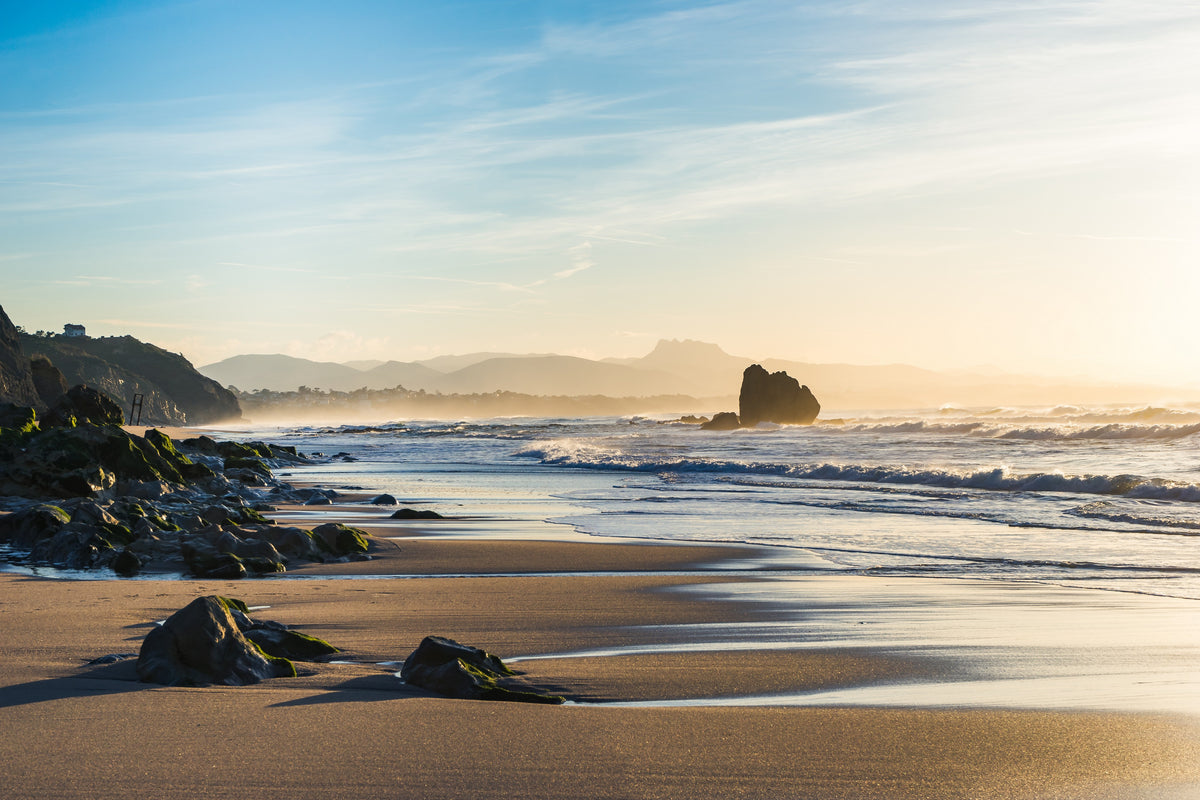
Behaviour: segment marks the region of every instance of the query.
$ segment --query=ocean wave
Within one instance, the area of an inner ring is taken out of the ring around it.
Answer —
[[[1131,440],[1175,440],[1200,435],[1200,422],[1185,424],[1136,424],[1127,421],[1082,425],[1077,421],[1068,422],[1061,420],[1049,422],[1042,418],[1027,418],[999,424],[994,420],[982,421],[940,422],[917,419],[850,423],[837,426],[827,426],[821,429],[854,434],[917,434],[954,436],[961,435],[985,438],[1032,441]]]
[[[1124,440],[1131,439],[1172,440],[1186,438],[1200,434],[1200,423],[1188,425],[1134,425],[1123,423],[1110,423],[1103,425],[1079,429],[1044,428],[1021,428],[1010,430],[995,437],[1005,439],[1042,440]]]
[[[1017,473],[1003,467],[964,471],[884,465],[832,464],[789,464],[694,458],[662,458],[640,457],[614,451],[576,440],[555,440],[531,445],[517,451],[516,455],[539,459],[543,464],[588,469],[666,473],[725,473],[781,476],[795,479],[878,484],[897,484],[1009,492],[1043,492],[1122,496],[1130,498],[1200,503],[1200,485],[1134,475],[1070,475],[1054,472]]]
[[[1145,510],[1116,507],[1108,502],[1100,501],[1069,510],[1068,514],[1087,519],[1092,519],[1158,528],[1170,528],[1200,531],[1200,520],[1184,518],[1164,513],[1165,509],[1156,509],[1152,506]]]

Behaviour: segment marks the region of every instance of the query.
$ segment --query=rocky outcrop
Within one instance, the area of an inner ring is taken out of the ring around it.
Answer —
[[[510,681],[515,674],[501,659],[480,649],[460,644],[448,638],[429,636],[406,658],[400,676],[406,683],[449,697],[464,699],[497,700],[550,704],[564,703],[563,697],[535,691],[531,687],[513,688],[502,684]]]
[[[820,411],[820,405],[807,386],[802,386],[785,372],[769,373],[757,363],[744,370],[739,399],[739,416],[741,427],[752,427],[763,421],[785,424],[811,424],[817,417]]]
[[[241,602],[215,596],[199,597],[149,633],[142,644],[137,663],[137,675],[141,681],[171,686],[246,685],[277,677],[295,677],[295,665],[288,659],[268,655],[244,636],[232,612],[236,611],[245,616],[247,609]]]
[[[127,414],[135,394],[143,394],[141,422],[148,425],[201,425],[241,418],[241,410],[236,397],[216,382],[200,374],[184,357],[128,336],[92,338],[88,337],[36,336],[26,334],[20,337],[23,350],[31,356],[44,356],[64,375],[68,385],[87,384],[112,397]]]
[[[22,348],[18,331],[0,306],[0,400],[22,406],[45,407],[35,387],[30,363]]]
[[[307,461],[292,447],[276,447],[263,443],[216,442],[204,436],[178,444],[154,428],[138,437],[111,423],[121,413],[106,397],[85,387],[76,387],[62,397],[39,427],[33,408],[0,405],[0,499],[12,513],[0,515],[0,542],[22,552],[5,558],[69,569],[110,568],[123,577],[148,572],[189,574],[198,578],[225,579],[281,572],[294,563],[344,561],[369,558],[370,541],[363,531],[333,522],[310,530],[276,525],[259,512],[271,509],[265,499],[298,504],[314,490],[294,490],[274,478],[270,468]]]

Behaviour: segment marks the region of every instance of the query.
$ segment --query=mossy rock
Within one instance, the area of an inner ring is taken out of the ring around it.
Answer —
[[[252,508],[243,506],[237,509],[241,524],[247,524],[268,525],[272,524],[270,520],[257,511]]]
[[[494,700],[551,704],[562,704],[564,697],[504,684],[516,673],[497,657],[480,649],[461,644],[445,637],[430,636],[425,638],[405,661],[400,675],[405,682],[446,696],[465,699]]]
[[[313,529],[311,533],[314,542],[324,550],[338,557],[359,554],[366,554],[369,550],[369,538],[365,531],[338,523],[327,523]]]
[[[310,661],[342,652],[338,648],[321,639],[291,630],[281,630],[263,627],[243,632],[245,637],[256,644],[267,655],[284,658],[291,660]]]
[[[167,435],[156,429],[150,429],[145,432],[143,438],[154,447],[158,454],[178,469],[183,466],[192,464],[192,460],[177,450],[173,441]]]
[[[108,523],[98,523],[98,526],[107,532],[109,540],[125,545],[132,543],[137,537],[133,534],[130,528],[124,525]]]
[[[216,477],[217,473],[204,463],[190,462],[178,466],[179,472],[183,479],[191,483],[195,483],[211,479]]]
[[[0,427],[5,435],[20,437],[39,430],[36,411],[34,408],[0,401]]]
[[[252,471],[265,477],[270,477],[271,473],[270,468],[260,459],[253,457],[227,457],[224,462],[224,469],[228,470],[239,469],[244,469]]]
[[[194,539],[180,543],[180,553],[190,572],[197,578],[234,580],[247,577],[247,570],[241,559],[231,553],[222,553],[206,542],[199,542]]]
[[[263,445],[261,449],[256,445],[260,443],[244,443],[228,441],[215,442],[216,453],[227,459],[268,459],[272,457],[269,447]]]
[[[214,596],[216,600],[232,612],[235,610],[248,615],[249,611],[248,605],[243,601],[239,599],[222,596]]]
[[[282,562],[263,557],[252,556],[239,558],[246,571],[256,574],[269,574],[286,572],[286,567]]]
[[[152,463],[138,443],[142,442],[156,454],[152,447],[139,438],[136,439],[119,431],[107,437],[98,450],[102,463],[112,469],[122,478],[145,481],[172,480]],[[173,470],[175,483],[181,482],[178,472]]]
[[[207,455],[219,455],[218,445],[216,441],[207,436],[202,435],[200,436],[183,440],[182,444],[189,449]]]

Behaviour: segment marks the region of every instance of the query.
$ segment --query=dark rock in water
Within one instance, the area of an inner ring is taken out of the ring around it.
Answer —
[[[51,406],[41,425],[43,429],[51,427],[73,427],[86,423],[100,426],[111,425],[120,426],[124,421],[122,409],[110,397],[95,389],[82,384],[71,388]]]
[[[416,519],[444,519],[444,517],[438,513],[431,510],[417,510],[409,508],[402,508],[390,515],[391,519],[409,520]]]
[[[34,386],[43,404],[48,407],[52,405],[68,391],[68,384],[63,374],[45,356],[37,355],[31,359],[31,372]]]
[[[23,406],[44,407],[34,383],[29,360],[22,349],[19,332],[0,306],[0,400]]]
[[[266,655],[240,632],[225,601],[217,596],[205,596],[197,599],[167,619],[163,625],[151,631],[142,644],[137,663],[137,673],[140,681],[171,686],[236,685],[254,684],[270,678],[296,676],[296,670],[291,661]]]
[[[329,498],[320,496],[314,496],[304,503],[305,506],[325,506],[332,505],[332,502]]]
[[[820,405],[807,386],[801,386],[797,380],[783,372],[769,373],[759,365],[755,364],[745,369],[739,399],[739,416],[742,427],[752,427],[763,421],[785,424],[811,424],[817,417],[820,411]]]
[[[501,700],[549,704],[561,704],[565,698],[528,690],[516,690],[502,686],[500,682],[516,674],[498,658],[480,649],[460,644],[448,638],[429,636],[406,658],[400,676],[405,682],[452,698],[487,700]]]
[[[393,496],[389,494],[382,494],[370,500],[370,503],[376,505],[397,505],[397,499]]]
[[[708,417],[691,415],[685,415],[676,420],[677,423],[684,424],[691,424],[702,425],[711,421]]]
[[[294,631],[264,625],[250,628],[244,632],[245,637],[254,643],[267,655],[290,660],[311,661],[341,652],[338,648],[321,639]]]
[[[732,412],[721,412],[714,415],[712,419],[700,425],[702,430],[713,430],[720,431],[733,430],[741,427],[740,421],[738,415]]]

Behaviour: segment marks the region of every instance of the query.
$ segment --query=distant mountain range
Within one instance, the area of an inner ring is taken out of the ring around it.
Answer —
[[[385,361],[319,362],[282,355],[241,355],[198,368],[203,375],[242,391],[294,391],[301,387],[338,391],[403,388],[443,394],[480,394],[503,391],[533,395],[635,397],[681,394],[735,408],[743,369],[755,362],[772,371],[784,371],[810,387],[826,410],[883,408],[1080,403],[1147,403],[1198,399],[1200,392],[1163,387],[1118,385],[979,372],[939,372],[906,365],[878,365],[818,364],[728,355],[718,345],[690,340],[661,340],[648,355],[638,358],[593,360],[552,354],[523,355],[488,352],[439,357],[415,362]]]

